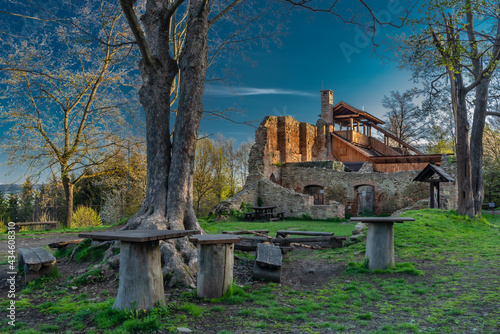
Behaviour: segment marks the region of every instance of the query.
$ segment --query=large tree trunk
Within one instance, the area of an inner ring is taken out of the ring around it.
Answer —
[[[488,92],[490,80],[489,78],[484,78],[476,88],[474,115],[470,141],[471,157],[472,188],[474,197],[474,210],[476,215],[481,216],[482,205],[484,197],[484,184],[482,167],[483,165],[483,133],[485,125],[487,106]]]
[[[168,2],[154,2],[148,1],[145,14],[141,19],[144,25],[148,44],[154,61],[149,63],[143,59],[140,64],[140,69],[143,80],[143,86],[140,91],[140,100],[146,114],[147,167],[147,188],[145,200],[139,212],[127,222],[125,229],[200,229],[192,204],[192,192],[195,149],[200,121],[203,109],[202,100],[208,57],[208,45],[207,47],[209,1],[193,0],[189,2],[189,10],[184,48],[180,58],[179,64],[170,56],[168,34],[165,30],[168,25],[162,24],[168,8]],[[197,261],[197,250],[187,239],[183,238],[161,243],[162,267],[166,285],[179,284],[189,285],[195,283],[193,275],[196,271]],[[180,93],[172,143],[170,141],[170,94],[174,80],[180,68]]]
[[[66,205],[65,215],[63,219],[63,223],[64,227],[70,227],[73,214],[74,196],[74,185],[72,184],[70,179],[68,175],[63,175],[62,180],[65,195]]]
[[[471,167],[469,141],[469,125],[467,116],[466,92],[464,87],[462,75],[450,71],[449,75],[451,83],[452,106],[455,118],[456,134],[456,149],[457,171],[458,201],[458,212],[472,217],[475,215],[471,179]]]

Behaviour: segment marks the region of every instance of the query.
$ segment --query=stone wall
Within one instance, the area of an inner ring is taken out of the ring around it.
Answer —
[[[314,125],[297,121],[289,116],[267,116],[256,131],[255,143],[251,150],[249,158],[249,174],[243,193],[236,195],[234,203],[238,203],[234,209],[238,209],[242,201],[255,205],[259,196],[271,204],[279,205],[280,201],[285,202],[279,210],[284,211],[287,216],[299,216],[303,214],[320,217],[321,207],[313,208],[313,197],[303,194],[305,186],[317,185],[323,188],[324,203],[328,203],[324,209],[327,216],[334,212],[338,214],[345,208],[345,213],[358,216],[363,203],[374,203],[374,214],[391,213],[410,206],[416,202],[429,197],[429,184],[412,181],[425,165],[410,164],[418,170],[396,171],[403,166],[387,164],[374,165],[367,162],[358,173],[342,172],[341,163],[332,155],[332,135],[333,127],[321,119]],[[440,200],[441,208],[456,209],[457,203],[457,191],[456,182],[441,183]],[[441,167],[451,175],[456,176],[456,164],[452,163],[447,156],[443,156]],[[325,108],[321,114],[327,114],[329,110],[330,98],[328,91],[323,102]],[[374,194],[373,200],[361,201],[359,197]],[[280,186],[293,190],[294,194],[285,192]],[[343,209],[339,209],[332,201],[340,203]],[[380,173],[382,166],[387,173]],[[335,207],[325,208],[331,205]]]
[[[358,215],[358,196],[362,195],[357,191],[364,186],[370,186],[374,187],[375,197],[375,214],[380,214],[391,213],[399,209],[407,207],[419,200],[429,197],[429,191],[428,184],[420,183],[411,181],[415,178],[419,171],[410,171],[386,174],[374,172],[354,173],[344,172],[330,169],[308,168],[292,167],[286,165],[282,167],[281,175],[282,185],[287,188],[293,189],[298,192],[303,192],[305,187],[311,185],[316,185],[324,187],[325,201],[338,201],[346,207],[346,214]]]
[[[215,209],[215,213],[230,212],[232,209],[239,210],[243,201],[256,207],[259,196],[263,201],[263,206],[277,205],[275,212],[284,212],[284,217],[301,217],[305,215],[312,217],[314,219],[331,219],[337,217],[345,217],[345,206],[335,201],[329,201],[328,205],[314,205],[313,197],[305,194],[299,193],[283,187],[265,179],[261,179],[254,182],[248,183],[243,190],[231,198],[221,202]]]

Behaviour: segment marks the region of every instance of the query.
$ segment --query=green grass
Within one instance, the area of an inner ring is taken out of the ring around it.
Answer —
[[[269,236],[275,236],[277,230],[300,230],[305,231],[334,232],[337,236],[346,235],[351,235],[356,223],[335,221],[333,220],[329,221],[323,220],[317,221],[301,220],[297,220],[290,220],[271,222],[252,222],[231,220],[222,222],[208,222],[204,220],[200,220],[200,224],[205,232],[215,234],[224,231],[237,231],[238,229],[255,230],[269,230]]]
[[[368,271],[364,259],[365,242],[337,249],[306,251],[293,251],[285,262],[286,266],[293,266],[299,263],[304,266],[318,262],[323,266],[337,266],[338,270],[315,285],[310,284],[302,286],[261,282],[235,282],[230,292],[221,298],[209,300],[198,299],[194,290],[165,288],[168,298],[166,306],[158,307],[149,312],[125,312],[112,309],[114,295],[108,291],[91,291],[92,283],[85,284],[86,290],[71,291],[62,278],[37,280],[22,291],[16,306],[23,312],[34,312],[39,315],[36,323],[20,322],[17,333],[85,332],[92,333],[127,333],[176,332],[176,327],[187,327],[199,333],[236,333],[244,331],[264,333],[496,333],[500,325],[500,217],[486,214],[480,219],[469,219],[450,211],[434,210],[409,211],[403,215],[415,218],[415,222],[395,224],[395,243],[396,267],[388,270]],[[339,222],[290,220],[276,223],[253,223],[234,221],[215,223],[202,222],[202,226],[211,233],[240,228],[251,229],[269,229],[272,236],[277,230],[291,229],[317,231],[332,231],[337,235],[349,235],[354,227],[353,223],[343,224]],[[2,321],[0,328],[7,328]]]

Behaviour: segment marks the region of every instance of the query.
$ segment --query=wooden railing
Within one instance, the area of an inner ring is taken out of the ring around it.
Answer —
[[[382,142],[372,137],[370,137],[370,146],[375,150],[386,156],[394,156],[401,155],[400,153],[390,147],[386,145]]]
[[[348,130],[344,131],[337,131],[334,133],[345,139],[355,144],[356,144],[368,147],[370,144],[370,138],[367,136],[363,134],[356,131]]]

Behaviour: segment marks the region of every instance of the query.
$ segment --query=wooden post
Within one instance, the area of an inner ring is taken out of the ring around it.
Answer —
[[[234,248],[234,244],[198,244],[198,251],[199,255],[198,262],[197,293],[198,297],[205,298],[218,298],[224,295],[227,291],[233,280]]]
[[[150,310],[158,303],[165,304],[165,299],[163,283],[163,278],[161,270],[161,257],[159,245],[159,241],[139,242],[127,242],[122,240],[120,250],[119,287],[117,296],[113,305],[113,308],[125,310]]]
[[[228,290],[233,280],[234,248],[234,243],[239,242],[242,238],[236,235],[224,234],[218,235],[202,235],[192,236],[189,240],[198,244],[198,262],[197,285],[197,296],[201,298],[218,298],[224,295]]]

